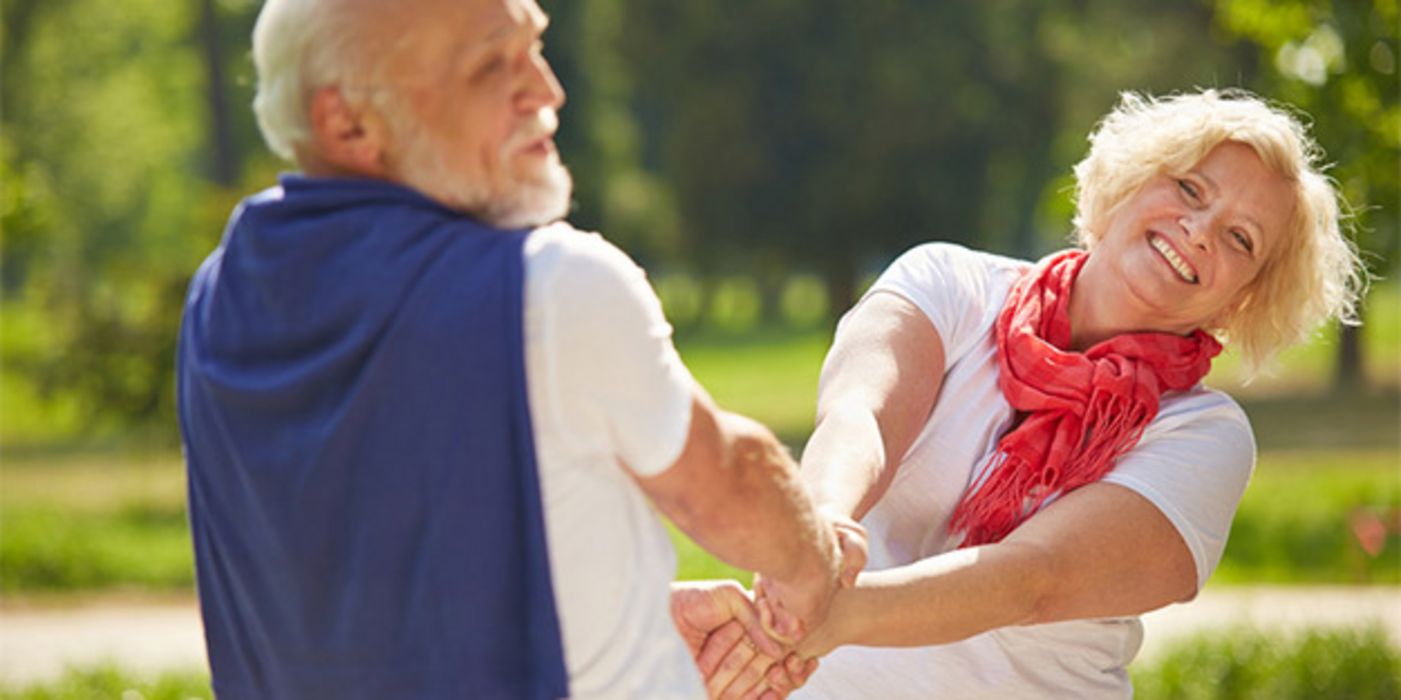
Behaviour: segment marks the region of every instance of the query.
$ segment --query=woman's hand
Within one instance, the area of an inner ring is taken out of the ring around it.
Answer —
[[[809,631],[804,619],[786,607],[784,601],[790,599],[782,585],[768,578],[756,575],[754,587],[755,604],[763,630],[770,636],[782,643],[790,646],[799,642]],[[837,577],[838,588],[848,588],[854,585],[857,575],[864,569],[868,554],[868,539],[866,531],[861,525],[834,506],[821,506],[817,511],[834,533],[840,561]],[[821,619],[815,621],[820,625]]]

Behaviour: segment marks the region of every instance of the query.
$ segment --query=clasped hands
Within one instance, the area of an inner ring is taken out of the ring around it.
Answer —
[[[792,581],[780,581],[757,575],[752,595],[735,581],[686,582],[673,584],[671,603],[672,617],[705,680],[708,696],[714,698],[757,700],[779,700],[804,684],[817,667],[817,658],[831,649],[820,641],[820,629],[838,587],[852,587],[867,558],[867,538],[863,527],[844,515],[823,510],[822,515],[831,530],[836,551],[829,574]]]

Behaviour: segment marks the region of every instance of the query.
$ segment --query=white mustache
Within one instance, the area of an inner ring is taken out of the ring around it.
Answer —
[[[550,137],[558,130],[558,117],[556,111],[552,108],[542,106],[533,117],[515,130],[507,140],[504,147],[504,151],[511,152],[543,138]]]

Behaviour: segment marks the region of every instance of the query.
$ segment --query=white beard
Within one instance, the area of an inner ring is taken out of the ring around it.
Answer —
[[[443,149],[436,148],[436,140],[418,129],[399,129],[396,123],[392,127],[402,146],[402,174],[409,185],[453,208],[473,216],[493,227],[505,229],[533,228],[559,220],[568,213],[572,192],[572,178],[555,153],[547,155],[527,174],[515,177],[503,186],[493,188],[491,183],[471,181],[454,172],[443,157]],[[522,146],[554,131],[558,122],[554,111],[546,108],[508,139],[498,155],[498,162],[508,163],[510,155]]]

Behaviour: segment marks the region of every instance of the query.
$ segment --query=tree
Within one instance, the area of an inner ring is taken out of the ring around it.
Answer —
[[[1084,136],[1121,88],[1163,90],[1210,83],[1234,57],[1226,49],[1202,40],[1211,15],[1201,6],[1142,2],[1009,0],[975,4],[766,0],[720,0],[702,3],[629,2],[623,52],[636,78],[635,110],[645,126],[644,164],[673,185],[689,259],[704,275],[739,270],[754,274],[784,274],[789,267],[808,267],[824,275],[834,314],[850,306],[860,276],[916,242],[939,238],[1021,255],[1034,255],[1067,239],[1069,215],[1062,207],[1052,225],[1038,222],[1046,200],[1062,198],[1068,165],[1083,154]]]

